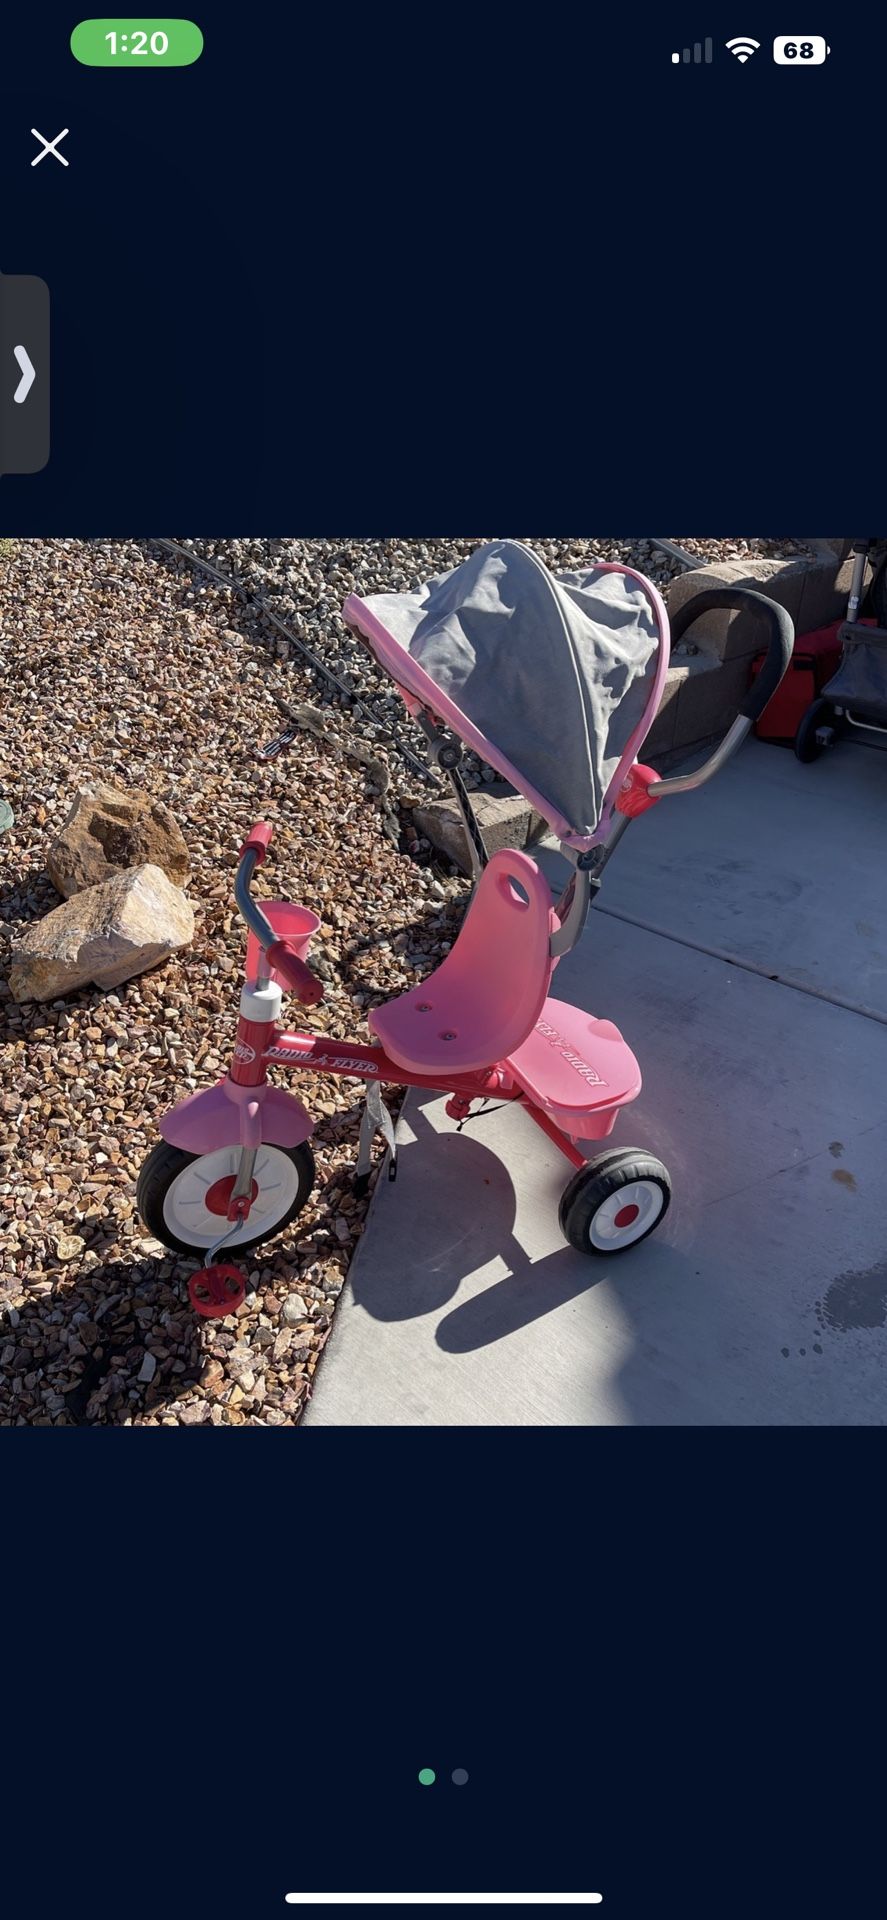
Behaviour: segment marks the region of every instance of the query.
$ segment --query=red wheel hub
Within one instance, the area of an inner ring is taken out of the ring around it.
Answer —
[[[232,1174],[216,1180],[208,1190],[204,1198],[204,1204],[210,1212],[223,1218],[227,1218],[236,1175]],[[254,1202],[258,1194],[257,1182],[253,1179],[250,1194],[250,1206]]]
[[[614,1225],[619,1229],[627,1228],[635,1222],[639,1215],[640,1210],[637,1204],[629,1203],[620,1209],[615,1216]]]

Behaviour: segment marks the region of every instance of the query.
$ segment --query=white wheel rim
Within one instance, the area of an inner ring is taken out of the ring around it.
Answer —
[[[236,1174],[240,1157],[240,1146],[230,1146],[200,1157],[188,1166],[171,1182],[163,1201],[163,1221],[177,1239],[194,1248],[207,1248],[220,1238],[226,1227],[225,1216],[208,1210],[204,1196],[217,1181]],[[287,1213],[297,1196],[299,1185],[298,1169],[288,1155],[274,1146],[264,1145],[259,1148],[253,1174],[258,1190],[248,1217],[226,1243],[225,1252],[259,1235],[271,1235]]]
[[[654,1181],[640,1180],[624,1184],[600,1204],[589,1224],[588,1233],[592,1246],[601,1251],[616,1250],[635,1242],[648,1232],[662,1213],[665,1203],[665,1194]],[[633,1208],[637,1210],[628,1221],[618,1224],[620,1217]]]

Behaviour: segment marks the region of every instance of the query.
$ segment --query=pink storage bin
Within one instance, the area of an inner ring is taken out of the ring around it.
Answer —
[[[295,948],[299,958],[306,962],[312,937],[319,929],[320,921],[317,915],[300,905],[289,902],[262,900],[257,903],[272,925],[276,937],[288,940]],[[253,981],[258,977],[261,949],[257,939],[251,931],[248,937],[245,968],[247,981]],[[285,981],[273,968],[269,977],[288,991]]]

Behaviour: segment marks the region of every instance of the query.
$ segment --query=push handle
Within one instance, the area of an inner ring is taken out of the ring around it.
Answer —
[[[274,939],[267,949],[267,961],[270,967],[277,972],[302,1004],[312,1006],[319,1004],[324,995],[324,988],[322,983],[299,957],[293,945],[284,939]]]
[[[752,725],[758,720],[778,687],[790,663],[795,638],[793,621],[785,609],[764,594],[752,589],[737,587],[708,589],[685,603],[671,624],[672,645],[677,644],[699,617],[712,610],[744,611],[758,615],[767,627],[767,649],[765,663],[737,711]]]
[[[254,866],[260,865],[264,862],[273,834],[273,826],[267,822],[259,821],[253,827],[240,849],[239,858],[241,862],[248,851],[254,854]]]
[[[691,599],[677,614],[670,628],[673,642],[679,641],[696,619],[706,612],[715,609],[755,612],[767,623],[768,643],[764,665],[738,710],[737,717],[709,759],[692,773],[652,781],[646,788],[646,804],[671,795],[693,791],[705,784],[722,768],[745,739],[779,685],[790,663],[794,644],[794,626],[788,612],[767,596],[751,589],[738,587],[707,590]]]

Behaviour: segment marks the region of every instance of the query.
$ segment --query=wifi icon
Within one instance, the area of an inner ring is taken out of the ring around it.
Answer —
[[[749,60],[753,53],[759,49],[760,43],[748,36],[737,36],[725,43],[728,50],[743,64]]]

